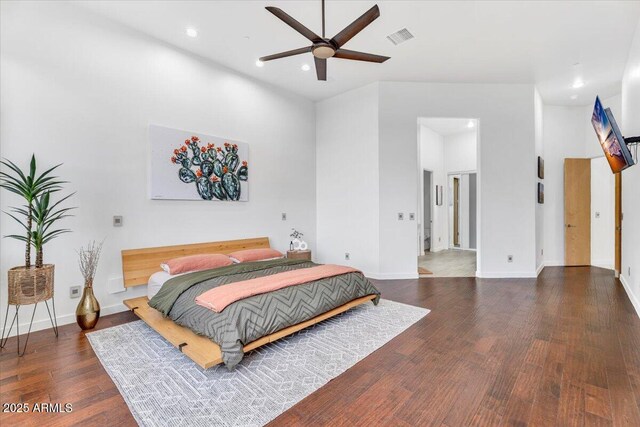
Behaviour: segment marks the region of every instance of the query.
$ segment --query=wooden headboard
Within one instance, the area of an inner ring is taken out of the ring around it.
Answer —
[[[245,249],[270,248],[268,236],[256,238],[193,244],[148,248],[125,250],[121,250],[124,284],[125,287],[130,287],[142,285],[146,285],[150,276],[154,273],[160,270],[160,264],[170,259],[178,257],[198,254],[217,253],[226,254]]]

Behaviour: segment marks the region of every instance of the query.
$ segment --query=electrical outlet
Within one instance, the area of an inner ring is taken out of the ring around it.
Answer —
[[[350,260],[350,253],[346,252],[345,255],[345,260]]]
[[[631,267],[628,267],[628,276],[631,277]]]
[[[415,213],[409,213],[409,219],[410,221],[414,221],[415,219]]]
[[[510,263],[514,262],[513,261],[513,255],[508,255],[507,260]]]
[[[287,215],[286,213],[282,213],[281,215],[282,221],[286,221],[287,219]]]
[[[541,255],[544,255],[544,249],[541,249]]]
[[[81,293],[81,286],[74,286],[70,287],[70,298],[79,298]]]
[[[441,237],[438,237],[438,242],[441,242]]]
[[[596,219],[600,218],[600,212],[595,212],[595,217]]]
[[[398,220],[400,221],[404,220],[404,214],[402,213],[398,213]]]
[[[121,227],[123,224],[123,217],[121,216],[113,216],[113,226],[116,227]]]

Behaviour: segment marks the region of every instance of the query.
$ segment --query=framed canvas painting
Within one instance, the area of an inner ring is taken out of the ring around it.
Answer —
[[[544,161],[542,157],[540,156],[538,156],[538,163],[537,168],[538,174],[538,178],[543,179],[544,179]]]
[[[149,138],[151,145],[151,170],[150,195],[151,199],[173,200],[248,201],[249,187],[249,166],[248,162],[249,148],[246,143],[198,133],[185,131],[154,125],[149,126]]]
[[[539,204],[544,204],[544,184],[540,183],[538,183],[537,200]]]

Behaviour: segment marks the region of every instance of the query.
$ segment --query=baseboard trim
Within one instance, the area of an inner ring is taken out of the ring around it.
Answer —
[[[418,279],[419,277],[418,272],[414,273],[365,273],[365,276],[377,280],[392,280],[413,279]]]
[[[477,271],[475,275],[479,278],[537,278],[537,271],[521,272],[485,272]]]
[[[552,267],[550,266],[565,266],[564,261],[556,260],[549,261],[545,260],[543,263],[543,264],[546,268],[546,266]]]
[[[100,315],[104,316],[121,312],[128,310],[128,309],[123,303],[120,303],[105,307],[101,307]],[[49,318],[47,318],[33,322],[31,330],[32,333],[38,331],[52,328]],[[58,326],[60,326],[75,323],[76,321],[75,313],[58,316],[57,319]],[[18,324],[22,335],[27,333],[29,325],[28,320],[27,322]],[[32,307],[30,306],[25,306],[26,309],[21,310],[21,317],[26,317],[25,312],[28,310],[30,319]],[[9,316],[6,327],[8,328],[15,312],[10,308],[9,311]],[[8,337],[12,337],[16,335],[16,327],[14,323],[10,336]],[[2,330],[2,334],[4,335],[4,330]],[[44,307],[43,310],[47,310]]]
[[[536,271],[536,277],[538,277],[545,267],[546,265],[543,261],[538,267]]]
[[[637,315],[640,317],[640,302],[636,296],[635,296],[631,290],[631,288],[624,275],[621,274],[619,278],[619,279],[623,286],[635,310]]]

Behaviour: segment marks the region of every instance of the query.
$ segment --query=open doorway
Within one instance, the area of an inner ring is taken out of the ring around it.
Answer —
[[[418,271],[421,277],[475,277],[477,268],[478,202],[478,167],[477,163],[478,141],[478,120],[466,118],[419,118],[418,123],[420,188],[418,205],[420,209],[418,231],[419,246],[418,259]]]

